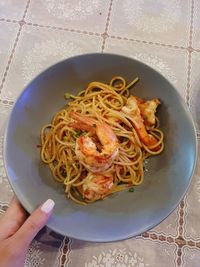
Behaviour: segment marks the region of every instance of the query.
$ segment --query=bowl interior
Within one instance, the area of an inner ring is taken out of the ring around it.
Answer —
[[[120,56],[107,54],[89,54],[68,59],[51,67],[33,80],[19,97],[12,111],[5,136],[5,164],[10,182],[17,196],[28,211],[32,212],[35,207],[48,198],[53,198],[56,203],[55,212],[47,224],[50,228],[64,235],[84,240],[95,241],[111,241],[124,239],[144,232],[162,221],[176,207],[188,188],[194,169],[196,158],[196,142],[194,126],[189,113],[182,100],[174,88],[165,78],[149,67],[135,60]],[[140,77],[140,82],[132,89],[132,94],[145,98],[160,98],[162,103],[158,110],[158,114],[165,137],[165,148],[162,154],[148,160],[147,171],[145,175],[144,183],[136,188],[134,193],[124,192],[116,194],[104,200],[85,206],[80,206],[66,199],[62,185],[55,182],[52,177],[48,167],[41,162],[38,147],[40,130],[44,124],[50,122],[55,113],[66,104],[63,96],[66,91],[75,94],[86,87],[89,82],[94,81],[108,82],[116,75],[123,76],[127,81],[131,81],[136,77]]]

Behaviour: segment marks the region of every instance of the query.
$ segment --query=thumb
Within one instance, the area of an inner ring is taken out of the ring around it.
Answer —
[[[16,233],[13,237],[17,243],[19,247],[24,248],[24,249],[28,247],[31,242],[36,235],[46,224],[53,210],[55,204],[53,200],[49,199],[48,200],[35,210]]]

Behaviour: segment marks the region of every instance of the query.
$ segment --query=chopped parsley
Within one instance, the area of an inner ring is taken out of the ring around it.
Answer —
[[[82,135],[82,131],[81,130],[77,130],[75,134],[73,135],[78,138],[79,137]]]
[[[67,136],[64,136],[63,139],[63,141],[67,141]]]
[[[134,192],[135,191],[134,187],[131,187],[129,190],[129,192]]]
[[[65,99],[75,98],[74,97],[73,95],[69,93],[65,93],[64,96]]]

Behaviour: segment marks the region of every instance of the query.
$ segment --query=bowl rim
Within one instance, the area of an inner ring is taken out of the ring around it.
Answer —
[[[144,66],[148,68],[152,71],[156,73],[169,83],[169,84],[174,90],[177,95],[180,102],[188,117],[191,122],[192,129],[194,134],[194,148],[195,146],[194,155],[194,159],[193,166],[189,180],[187,186],[177,202],[171,207],[169,212],[165,214],[163,218],[156,223],[149,224],[142,232],[134,232],[128,235],[122,235],[115,238],[105,240],[100,238],[81,238],[81,239],[76,236],[67,234],[68,237],[84,241],[97,242],[105,242],[103,243],[120,241],[124,240],[140,235],[145,232],[153,228],[158,225],[168,217],[178,206],[186,194],[191,184],[195,171],[197,164],[198,153],[197,130],[190,110],[183,98],[179,92],[173,84],[159,71],[155,69],[149,65],[139,60],[125,55],[112,53],[103,53],[97,52],[95,53],[88,53],[80,54],[66,58],[51,65],[46,68],[38,73],[37,75],[32,78],[30,82],[25,85],[21,92],[17,97],[12,107],[6,123],[4,132],[3,149],[3,162],[8,180],[12,188],[14,194],[17,198],[26,211],[30,214],[32,213],[34,208],[32,207],[29,208],[28,202],[18,187],[14,185],[12,177],[9,176],[7,161],[7,147],[8,131],[15,108],[23,95],[29,87],[31,83],[44,73],[49,70],[67,61],[74,60],[74,61],[80,58],[86,57],[101,56],[111,56],[118,57],[124,59],[133,61]],[[47,222],[46,226],[50,229],[66,237],[66,233],[64,231],[60,230],[50,222]]]

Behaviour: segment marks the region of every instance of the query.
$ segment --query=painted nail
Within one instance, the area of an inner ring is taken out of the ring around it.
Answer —
[[[41,207],[41,210],[47,214],[50,213],[55,205],[55,202],[51,199],[49,199],[45,201]]]

